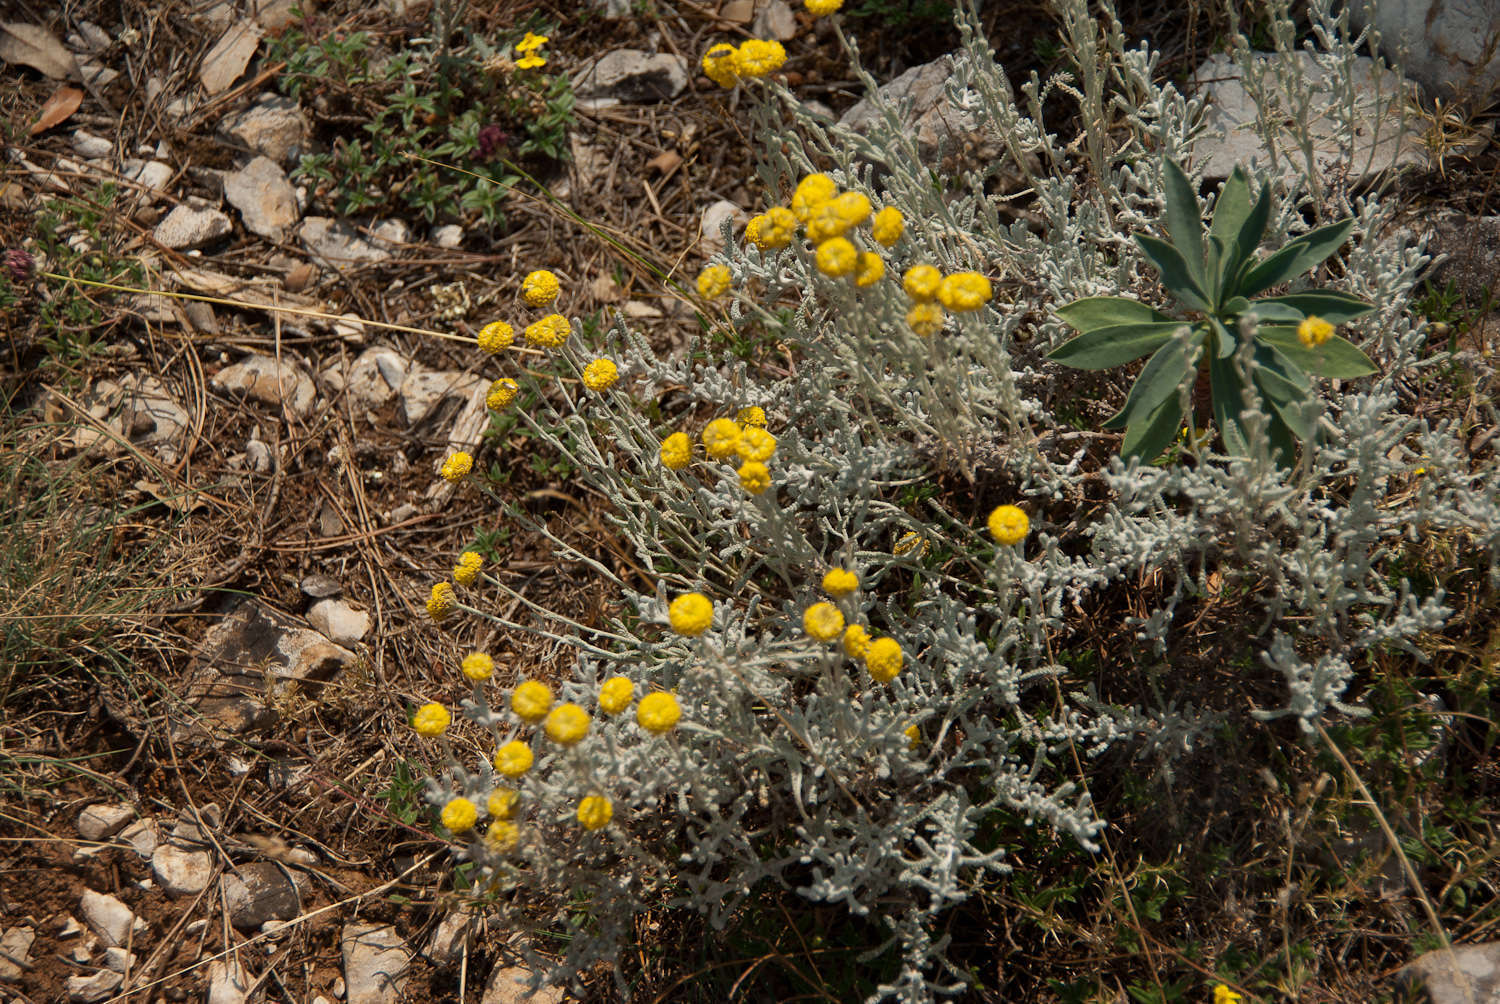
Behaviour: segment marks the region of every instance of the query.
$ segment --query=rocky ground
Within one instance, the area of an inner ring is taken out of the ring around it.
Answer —
[[[543,540],[509,532],[491,503],[436,478],[443,456],[462,448],[509,476],[503,498],[610,563],[629,559],[593,514],[608,501],[576,496],[556,458],[536,453],[520,430],[491,422],[474,332],[513,307],[524,272],[544,266],[564,277],[563,314],[584,317],[622,311],[666,351],[688,344],[694,311],[641,262],[679,278],[697,274],[726,218],[739,222],[770,201],[752,171],[748,117],[698,70],[696,56],[717,39],[771,34],[787,41],[791,82],[814,108],[836,118],[860,96],[827,32],[780,0],[673,1],[615,15],[563,3],[474,4],[474,25],[495,31],[534,15],[552,20],[551,59],[574,78],[579,103],[565,161],[534,162],[542,188],[517,187],[499,229],[460,214],[431,222],[394,213],[338,219],[322,190],[292,180],[296,160],[353,125],[314,93],[282,94],[268,44],[295,24],[290,0],[133,5],[129,0],[8,16],[6,57],[19,85],[0,100],[11,141],[0,196],[0,244],[38,251],[37,220],[51,214],[68,257],[42,257],[38,267],[187,298],[33,281],[24,300],[0,308],[9,335],[4,384],[17,447],[58,466],[85,463],[94,504],[105,498],[134,514],[123,547],[151,547],[164,598],[138,623],[129,672],[87,672],[20,683],[0,732],[6,779],[0,787],[0,1000],[249,1001],[562,1000],[522,994],[506,944],[528,932],[490,930],[457,893],[445,843],[433,836],[418,794],[425,754],[406,741],[408,711],[433,693],[459,652],[482,645],[519,675],[543,675],[559,654],[516,632],[438,634],[421,611],[426,592],[462,548],[482,538],[503,550],[512,589],[588,619],[600,616],[608,600],[576,569],[556,567]],[[1413,217],[1453,212],[1440,237],[1454,251],[1462,296],[1488,288],[1484,262],[1500,240],[1491,148],[1482,118],[1453,122],[1454,151],[1435,165],[1426,151],[1389,154],[1422,159]],[[926,22],[898,34],[866,21],[855,26],[872,70],[888,81],[952,48],[955,32]],[[390,0],[377,4],[318,4],[319,29],[415,37],[428,30],[429,4]],[[1020,3],[984,15],[1006,64],[1048,67],[1033,38],[1056,34],[1042,11]],[[939,71],[913,114],[944,121]],[[1493,315],[1463,329],[1476,347],[1494,342]],[[1199,38],[1171,54],[1186,76]]]

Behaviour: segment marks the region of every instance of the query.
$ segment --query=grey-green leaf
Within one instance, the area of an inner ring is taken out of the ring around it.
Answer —
[[[1335,325],[1347,323],[1373,311],[1372,305],[1350,294],[1336,291],[1319,289],[1303,291],[1278,297],[1272,297],[1254,301],[1253,305],[1265,320],[1298,320],[1310,316],[1316,316]],[[1290,309],[1296,315],[1276,316],[1262,312],[1261,308],[1267,304]]]
[[[1049,354],[1048,359],[1075,368],[1089,370],[1107,369],[1130,362],[1156,350],[1169,340],[1178,329],[1187,325],[1169,319],[1165,321],[1115,325],[1091,330],[1063,344]]]
[[[1080,299],[1056,309],[1056,313],[1067,323],[1081,332],[1088,332],[1098,328],[1147,322],[1170,321],[1170,317],[1139,301],[1113,296],[1099,296]]]
[[[1120,412],[1105,423],[1103,428],[1117,428],[1131,424],[1156,411],[1164,399],[1176,395],[1184,381],[1191,378],[1195,372],[1194,363],[1197,353],[1200,338],[1185,342],[1174,339],[1160,348],[1147,363],[1136,380]]]
[[[1203,236],[1204,232],[1201,210],[1193,185],[1180,165],[1173,160],[1166,159],[1163,166],[1163,177],[1165,185],[1166,220],[1172,243],[1183,256],[1189,272],[1206,292],[1212,292],[1207,290]]]
[[[1134,237],[1143,252],[1160,272],[1162,281],[1177,298],[1189,307],[1205,311],[1209,310],[1208,296],[1190,270],[1182,254],[1170,244],[1152,236],[1138,234]]]
[[[1331,379],[1353,379],[1378,373],[1378,367],[1356,346],[1341,336],[1334,334],[1320,346],[1310,349],[1302,345],[1295,328],[1281,326],[1267,325],[1261,327],[1257,334],[1258,339],[1272,345],[1304,372]]]
[[[1235,285],[1234,294],[1251,297],[1278,283],[1290,280],[1316,266],[1338,250],[1353,229],[1355,221],[1351,218],[1315,230],[1292,241],[1247,271]]]
[[[1242,381],[1232,360],[1224,357],[1215,356],[1210,359],[1210,377],[1212,397],[1212,410],[1227,453],[1242,456],[1246,453],[1248,446],[1239,418],[1243,408],[1241,393]]]
[[[1141,421],[1132,422],[1124,437],[1121,447],[1121,458],[1137,457],[1146,462],[1156,459],[1170,444],[1183,424],[1184,414],[1180,398],[1176,395],[1172,395],[1162,402],[1155,411]]]
[[[1237,165],[1222,187],[1214,208],[1209,234],[1220,238],[1226,247],[1231,244],[1249,216],[1251,208],[1250,192],[1247,178],[1242,167]]]

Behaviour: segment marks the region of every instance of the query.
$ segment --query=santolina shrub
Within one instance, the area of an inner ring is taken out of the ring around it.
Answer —
[[[749,90],[765,187],[779,194],[695,281],[714,326],[770,331],[798,355],[791,376],[775,381],[730,358],[663,359],[621,320],[594,345],[561,315],[514,317],[478,336],[499,367],[489,404],[510,409],[522,387],[537,404],[517,417],[616,509],[604,514],[654,585],[645,591],[549,533],[561,559],[587,566],[618,590],[618,616],[597,628],[544,609],[465,555],[427,601],[435,622],[466,616],[522,628],[498,611],[521,604],[547,620],[540,634],[577,652],[570,674],[556,685],[508,679],[485,653],[469,653],[452,676],[471,690],[456,710],[490,736],[483,759],[460,758],[447,744],[450,710],[429,703],[413,725],[449,753],[427,794],[500,908],[532,919],[548,910],[568,934],[561,959],[531,959],[541,979],[564,982],[619,953],[644,907],[691,906],[722,926],[759,883],[775,882],[883,925],[899,969],[871,998],[923,1001],[962,989],[965,975],[946,964],[938,916],[1008,864],[995,830],[1041,822],[1088,855],[1104,826],[1075,767],[1114,747],[1169,765],[1224,722],[1193,689],[1111,704],[1070,671],[1056,644],[1073,630],[1083,604],[1114,590],[1131,592],[1129,627],[1154,665],[1165,659],[1186,605],[1229,589],[1245,594],[1245,655],[1286,678],[1286,704],[1256,712],[1310,724],[1330,711],[1358,713],[1345,692],[1364,651],[1409,644],[1448,616],[1440,589],[1420,593],[1389,568],[1389,550],[1427,533],[1462,533],[1499,582],[1500,479],[1471,470],[1454,426],[1423,422],[1402,409],[1437,372],[1407,305],[1421,250],[1376,240],[1392,211],[1382,199],[1326,188],[1312,159],[1280,149],[1260,177],[1282,193],[1267,227],[1267,251],[1328,219],[1353,218],[1350,242],[1321,284],[1376,306],[1340,330],[1380,371],[1369,379],[1320,386],[1295,417],[1315,429],[1293,463],[1277,463],[1258,398],[1245,398],[1233,450],[1209,427],[1151,466],[1090,447],[1099,439],[1057,417],[1078,400],[1077,375],[1043,358],[1073,334],[1056,308],[1093,295],[1137,298],[1157,274],[1130,235],[1160,233],[1166,157],[1184,165],[1195,187],[1201,107],[1158,78],[1152,49],[1128,47],[1106,4],[1102,26],[1078,0],[1060,5],[1076,78],[1029,81],[1018,102],[984,42],[967,23],[947,93],[1004,155],[993,166],[933,185],[932,169],[892,108],[867,136],[823,128],[773,76],[781,47],[714,45],[703,64],[720,84]],[[1311,99],[1344,123],[1358,41],[1315,0],[1316,57],[1330,72]],[[1033,193],[1032,219],[1005,224],[988,186],[998,172],[1018,174]],[[1052,93],[1076,103],[1084,135],[1063,140],[1040,112]],[[549,310],[560,288],[537,271],[526,282],[526,306]],[[517,366],[505,354],[517,326],[546,359]],[[471,458],[453,456],[441,476],[471,482]],[[1237,352],[1238,386],[1252,385],[1257,359]],[[1111,665],[1114,678],[1143,680],[1153,665]],[[649,417],[670,387],[674,411],[663,420]],[[967,490],[916,491],[936,477]],[[1250,77],[1257,98],[1278,85]]]

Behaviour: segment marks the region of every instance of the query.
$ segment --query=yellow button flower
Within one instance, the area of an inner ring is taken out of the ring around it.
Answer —
[[[574,703],[565,703],[552,710],[547,716],[544,727],[547,736],[560,745],[567,746],[574,746],[587,736],[591,722],[590,716],[583,708]]]
[[[878,254],[866,251],[858,254],[855,273],[855,285],[862,288],[870,286],[877,282],[883,277],[885,270],[885,264]]]
[[[709,422],[704,429],[701,437],[710,459],[723,460],[735,454],[742,431],[736,422],[726,418],[718,418]]]
[[[803,628],[806,634],[820,641],[832,641],[844,630],[844,616],[832,603],[818,602],[808,607],[803,614]]]
[[[445,733],[451,722],[451,714],[443,705],[436,703],[429,703],[420,707],[415,714],[412,721],[412,727],[420,735],[427,737],[436,737],[441,736]]]
[[[492,850],[503,853],[511,850],[518,844],[520,832],[517,824],[508,820],[500,819],[491,822],[485,836],[485,842]]]
[[[750,426],[742,431],[735,447],[737,453],[744,460],[764,462],[770,459],[775,453],[779,441],[762,427]]]
[[[852,243],[843,237],[836,237],[818,244],[815,253],[815,264],[819,271],[828,276],[838,278],[854,272],[857,262],[857,253]]]
[[[713,604],[707,597],[700,593],[693,592],[677,596],[670,604],[668,614],[671,627],[677,634],[690,637],[696,637],[707,631],[712,624]]]
[[[473,468],[473,457],[466,452],[457,451],[445,459],[440,471],[441,477],[452,484],[462,480]]]
[[[886,206],[876,213],[872,224],[871,235],[874,240],[883,246],[890,247],[896,244],[904,233],[904,217],[900,210],[892,206]]]
[[[634,686],[631,680],[623,676],[616,676],[607,680],[601,687],[599,695],[599,709],[609,715],[617,715],[628,707],[634,697]]]
[[[914,751],[918,750],[920,746],[921,734],[919,727],[915,724],[911,724],[902,733],[907,737],[909,750]]]
[[[537,270],[528,274],[522,282],[522,298],[529,305],[535,307],[546,306],[556,300],[560,292],[560,283],[558,277],[550,270]]]
[[[559,314],[551,314],[527,326],[524,333],[529,343],[546,348],[557,348],[564,344],[570,333],[570,327],[566,319]]]
[[[514,328],[509,324],[503,321],[493,321],[482,328],[476,338],[479,347],[484,351],[493,355],[502,351],[513,343],[515,335]]]
[[[749,493],[755,495],[760,495],[769,488],[771,481],[770,472],[766,465],[757,461],[746,461],[737,471],[742,488]]]
[[[836,184],[826,174],[814,173],[803,178],[796,187],[791,202],[791,211],[798,221],[806,222],[818,206],[833,199],[839,193]]]
[[[692,458],[692,440],[684,433],[679,432],[669,435],[660,445],[660,457],[664,466],[674,470],[679,470],[688,466]]]
[[[866,650],[865,663],[872,677],[880,683],[890,683],[900,672],[904,663],[904,654],[898,642],[888,637],[882,637],[871,642]]]
[[[608,358],[599,358],[588,364],[583,373],[583,382],[590,391],[600,392],[606,390],[618,380],[618,370],[616,364]]]
[[[847,228],[860,225],[870,217],[872,208],[869,198],[862,193],[850,191],[838,195],[829,203]]]
[[[636,716],[638,725],[649,732],[660,735],[672,730],[681,718],[681,708],[675,697],[668,692],[658,691],[647,695],[638,703]]]
[[[612,802],[605,796],[589,796],[580,801],[577,811],[577,819],[584,828],[591,831],[599,830],[608,825],[612,819],[613,813]]]
[[[906,314],[908,324],[915,334],[925,338],[931,337],[941,331],[944,323],[944,313],[942,307],[932,302],[919,302],[912,305]]]
[[[851,659],[864,660],[870,644],[870,638],[865,628],[859,625],[851,625],[845,629],[842,641],[842,645],[845,652]]]
[[[514,739],[500,747],[496,752],[493,759],[493,765],[496,771],[505,777],[516,778],[522,776],[530,770],[534,762],[534,756],[528,744]]]
[[[699,293],[706,298],[713,299],[720,297],[730,289],[732,275],[728,267],[723,265],[712,265],[705,268],[698,276],[696,280],[696,287]]]
[[[810,15],[815,18],[829,15],[838,11],[842,6],[844,0],[805,0],[804,6]]]
[[[533,725],[542,720],[547,714],[553,704],[553,696],[549,687],[540,681],[528,680],[518,685],[513,691],[511,697],[511,709],[524,721]]]
[[[495,819],[510,819],[513,815],[519,799],[519,793],[513,788],[500,787],[493,790],[487,798],[486,807],[489,815]]]
[[[1029,518],[1024,511],[1013,505],[1003,505],[994,509],[988,518],[988,528],[993,538],[1002,546],[1010,546],[1023,541],[1029,531]]]
[[[738,77],[738,58],[736,46],[726,43],[718,43],[709,48],[702,58],[701,64],[705,75],[725,89],[732,88]]]
[[[785,49],[779,41],[773,40],[750,39],[740,44],[736,60],[737,70],[742,77],[759,78],[774,72],[784,65],[786,58]]]
[[[748,406],[738,410],[736,417],[736,421],[743,426],[765,429],[768,424],[764,410],[757,406]]]
[[[927,554],[929,549],[929,545],[925,538],[913,531],[905,534],[893,544],[893,554],[897,556],[904,556],[915,553],[919,556]]]
[[[446,582],[441,582],[433,585],[426,607],[429,616],[436,622],[441,622],[452,612],[456,603],[456,595],[452,585]]]
[[[1214,989],[1213,1004],[1241,1004],[1244,996],[1232,990],[1228,986],[1221,984],[1217,984]]]
[[[512,403],[517,395],[519,387],[516,381],[509,378],[501,378],[493,381],[488,390],[485,403],[488,408],[495,410],[503,409]]]
[[[957,312],[978,310],[992,298],[992,288],[988,279],[976,272],[962,272],[945,277],[941,282],[936,294],[939,301],[950,310]]]
[[[492,657],[485,653],[476,653],[467,656],[462,660],[461,669],[464,676],[473,681],[479,682],[489,679],[494,673],[494,662]]]
[[[837,598],[848,595],[856,591],[860,585],[858,576],[853,572],[841,568],[835,567],[826,572],[822,580],[822,587],[828,594]]]
[[[920,301],[929,300],[936,296],[943,278],[938,269],[931,265],[921,264],[909,267],[903,276],[903,287],[909,296]]]
[[[1308,316],[1298,326],[1297,331],[1298,337],[1304,347],[1311,349],[1320,346],[1332,336],[1335,330],[1332,324],[1316,316]]]
[[[844,235],[850,226],[838,209],[835,199],[814,207],[806,223],[806,235],[809,240],[816,244]]]
[[[472,551],[463,551],[460,556],[458,563],[452,570],[452,578],[458,584],[466,587],[472,586],[483,566],[483,559],[481,555]]]
[[[472,801],[462,797],[458,797],[451,800],[445,805],[441,813],[441,823],[453,833],[463,833],[472,829],[478,817],[477,808]]]
[[[798,219],[790,209],[778,206],[770,209],[755,218],[759,223],[753,235],[747,226],[746,237],[762,250],[771,250],[786,247],[795,236]]]

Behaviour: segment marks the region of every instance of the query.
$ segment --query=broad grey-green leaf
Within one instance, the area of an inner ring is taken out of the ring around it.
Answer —
[[[1262,344],[1256,347],[1256,358],[1259,365],[1254,374],[1254,381],[1262,393],[1262,397],[1300,440],[1308,440],[1315,430],[1306,420],[1302,412],[1302,405],[1313,396],[1307,377],[1272,346]]]
[[[1105,423],[1103,428],[1116,428],[1135,423],[1156,410],[1164,399],[1176,395],[1183,382],[1195,374],[1194,362],[1198,353],[1198,338],[1186,342],[1174,339],[1154,353],[1138,376],[1120,412]]]
[[[1140,248],[1161,273],[1162,282],[1180,301],[1192,308],[1205,311],[1209,310],[1208,296],[1190,270],[1182,254],[1170,244],[1152,236],[1138,234],[1134,237]]]
[[[1351,218],[1315,230],[1292,241],[1256,265],[1248,269],[1233,291],[1235,295],[1252,297],[1270,287],[1298,276],[1319,264],[1338,250],[1354,227],[1355,221]]]
[[[1300,322],[1306,315],[1294,306],[1281,302],[1280,298],[1266,298],[1253,301],[1246,301],[1246,310],[1254,312],[1262,321],[1275,322]]]
[[[1260,193],[1244,222],[1234,236],[1233,260],[1225,268],[1226,285],[1232,285],[1234,279],[1254,258],[1267,225],[1271,210],[1271,189],[1269,184],[1262,184]]]
[[[1372,305],[1350,294],[1336,291],[1319,289],[1303,291],[1278,297],[1272,297],[1254,301],[1255,309],[1267,320],[1300,320],[1308,316],[1316,316],[1335,325],[1343,324],[1369,313],[1375,309]],[[1277,317],[1261,312],[1261,308],[1269,304],[1289,308],[1296,316]]]
[[[1210,378],[1212,397],[1212,411],[1227,453],[1243,457],[1249,448],[1240,421],[1243,405],[1241,393],[1242,381],[1232,359],[1213,355],[1210,360]]]
[[[1223,323],[1216,317],[1210,317],[1207,322],[1215,336],[1216,350],[1215,354],[1220,358],[1226,358],[1232,355],[1239,345],[1239,338],[1236,330]]]
[[[1121,458],[1139,457],[1143,462],[1149,462],[1157,458],[1173,440],[1184,421],[1184,413],[1180,397],[1172,395],[1162,402],[1154,412],[1137,422],[1132,422],[1123,439],[1121,447]]]
[[[1163,166],[1163,176],[1165,187],[1166,220],[1172,243],[1184,258],[1189,273],[1196,278],[1200,287],[1207,293],[1202,215],[1194,187],[1181,166],[1171,159],[1166,159]]]
[[[1223,241],[1226,247],[1232,244],[1236,236],[1249,216],[1251,208],[1250,191],[1247,178],[1242,167],[1237,165],[1223,185],[1215,204],[1209,230],[1210,236],[1217,236]]]
[[[1098,328],[1146,322],[1171,321],[1170,317],[1139,301],[1116,296],[1098,296],[1080,299],[1056,309],[1056,313],[1067,323],[1081,332],[1088,332]]]
[[[1257,332],[1257,339],[1273,346],[1304,372],[1331,379],[1353,379],[1377,373],[1379,368],[1357,347],[1336,333],[1321,345],[1310,349],[1302,345],[1295,328],[1275,325],[1264,325]]]
[[[1171,338],[1178,329],[1188,325],[1169,319],[1161,322],[1125,324],[1093,329],[1064,343],[1047,356],[1051,360],[1075,368],[1089,370],[1108,369],[1134,360],[1155,351]]]

